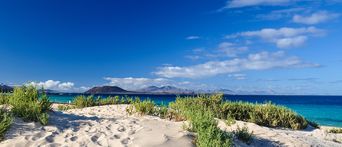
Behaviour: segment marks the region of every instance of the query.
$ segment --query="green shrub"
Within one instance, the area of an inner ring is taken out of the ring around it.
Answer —
[[[295,129],[295,130],[302,129],[306,128],[308,124],[305,118],[299,115],[293,111],[287,108],[282,106],[278,106],[270,103],[265,103],[267,104],[259,105],[254,105],[254,109],[250,114],[250,119],[249,121],[257,124],[262,126],[273,127],[281,127]]]
[[[141,100],[138,98],[137,98],[130,107],[134,107],[132,108],[128,108],[131,109],[131,114],[132,112],[134,113],[138,113],[140,115],[153,115],[155,111],[154,112],[155,108],[155,103],[152,101],[148,99],[143,101],[139,101]]]
[[[236,120],[234,118],[230,117],[228,117],[225,123],[226,123],[226,125],[230,126],[236,123]]]
[[[0,141],[3,140],[4,135],[9,128],[13,120],[13,119],[12,115],[8,112],[4,110],[1,109],[0,112]]]
[[[0,93],[0,105],[7,104],[9,103],[10,94],[6,93]]]
[[[251,103],[243,102],[239,101],[241,102],[226,102],[222,105],[222,109],[221,112],[223,117],[222,118],[222,119],[226,119],[229,117],[230,117],[237,120],[246,121],[250,120],[250,112],[254,111],[254,107],[255,105]]]
[[[319,124],[313,121],[306,120],[310,126],[314,127],[315,128],[320,128]]]
[[[252,141],[253,136],[253,132],[249,132],[248,128],[249,127],[245,126],[241,128],[238,125],[237,130],[233,131],[234,136],[239,140],[249,145]]]
[[[189,126],[187,126],[187,130],[197,132],[196,141],[196,145],[200,147],[211,147],[232,146],[232,141],[230,133],[225,132],[221,130],[217,127],[217,122],[214,118],[222,115],[218,112],[221,112],[222,95],[217,95],[207,96],[201,95],[203,96],[192,97],[188,97],[182,98],[178,97],[175,102],[170,102],[170,107],[178,116],[182,116],[189,121]]]
[[[342,128],[335,128],[328,130],[328,133],[333,133],[337,134],[338,133],[342,133]]]
[[[72,104],[75,105],[76,108],[81,108],[95,106],[96,104],[96,103],[93,96],[87,96],[87,97],[83,95],[79,96],[76,96],[73,101]]]
[[[167,109],[169,108],[165,106],[161,106],[159,107],[155,107],[155,110],[154,110],[156,114],[154,115],[158,116],[163,119],[167,117],[169,109]]]
[[[255,104],[246,102],[225,102],[222,106],[221,114],[227,117],[222,119],[228,119],[229,116],[234,119],[243,121],[252,122],[262,126],[273,127],[281,127],[295,129],[303,129],[307,127],[308,123],[305,118],[299,115],[293,111],[285,107],[272,104],[272,103],[259,104]]]
[[[60,111],[65,111],[70,109],[74,109],[77,108],[73,105],[58,105],[57,109]]]
[[[23,118],[24,121],[34,121],[39,122],[44,125],[47,124],[47,111],[49,111],[51,107],[51,102],[50,104],[49,100],[45,94],[42,95],[42,99],[40,101],[39,98],[38,92],[35,87],[31,86],[25,87],[27,86],[21,86],[23,87],[18,87],[14,89],[14,91],[9,100],[9,104],[13,106],[12,107],[11,112],[16,116]],[[44,114],[44,121],[41,121],[43,116]]]

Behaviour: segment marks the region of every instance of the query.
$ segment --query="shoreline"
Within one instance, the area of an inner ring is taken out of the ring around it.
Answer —
[[[194,137],[192,133],[182,130],[183,122],[176,122],[163,119],[153,116],[146,116],[128,115],[126,111],[127,105],[123,104],[119,105],[110,105],[89,107],[78,109],[72,109],[64,111],[56,111],[58,103],[53,105],[54,111],[50,113],[50,118],[48,126],[42,126],[38,123],[28,122],[24,122],[20,119],[16,118],[13,125],[5,135],[5,140],[0,143],[0,146],[36,146],[40,145],[47,146],[61,146],[65,145],[74,146],[84,145],[89,146],[161,146],[169,147],[173,145],[189,147],[194,145],[192,144]],[[254,135],[252,146],[281,146],[285,145],[292,146],[308,146],[312,145],[333,146],[342,146],[342,144],[335,142],[342,138],[342,134],[338,134],[326,133],[324,130],[325,126],[320,129],[295,130],[263,127],[252,123],[238,121],[230,127],[226,125],[223,120],[218,120],[219,126],[222,130],[231,131],[236,129],[237,125],[242,126],[246,125]],[[234,138],[234,144],[241,146],[248,146]]]

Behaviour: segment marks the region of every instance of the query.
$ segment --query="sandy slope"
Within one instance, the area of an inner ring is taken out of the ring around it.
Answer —
[[[334,141],[342,141],[342,134],[338,134],[326,133],[325,128],[321,129],[308,128],[305,130],[296,131],[287,129],[278,129],[259,126],[253,123],[249,123],[240,121],[236,121],[236,123],[228,127],[223,121],[219,120],[219,127],[224,130],[229,131],[236,130],[238,126],[241,128],[247,126],[250,132],[253,132],[254,136],[253,141],[249,146],[263,146],[261,147],[270,146],[280,146],[303,147],[318,146],[322,147],[326,146],[327,147],[342,147],[342,144]],[[235,141],[236,146],[246,146],[246,145],[236,140]]]
[[[75,109],[64,112],[56,111],[50,113],[49,126],[42,126],[37,123],[31,123],[24,122],[20,119],[16,119],[14,123],[6,134],[5,141],[0,143],[1,147],[6,146],[11,147],[15,146],[19,147],[28,146],[108,146],[118,147],[122,146],[139,147],[151,147],[155,146],[170,147],[189,147],[193,146],[192,142],[193,138],[188,132],[182,130],[183,122],[174,122],[160,119],[156,117],[149,116],[137,117],[128,116],[125,111],[126,105],[112,105],[108,106],[91,107],[82,109]],[[250,123],[238,122],[231,126],[226,126],[223,121],[219,121],[219,127],[225,130],[230,131],[235,129],[237,125],[241,126],[247,125],[249,129],[253,131],[256,136],[251,146],[342,146],[342,145],[330,140],[342,140],[342,135],[328,134],[322,129],[299,131],[286,130],[263,127]],[[245,146],[247,145],[235,140],[236,146]]]
[[[161,120],[155,117],[128,117],[125,111],[126,105],[113,105],[109,106],[91,107],[87,108],[70,110],[66,112],[62,112],[56,111],[50,114],[49,126],[42,126],[37,123],[30,123],[24,122],[20,119],[16,119],[15,122],[5,136],[6,140],[0,144],[1,147],[6,146],[11,147],[16,146],[18,147],[29,146],[108,146],[120,147],[121,146],[170,146],[170,144],[181,146],[191,146],[191,139],[181,128],[182,123],[178,123]]]

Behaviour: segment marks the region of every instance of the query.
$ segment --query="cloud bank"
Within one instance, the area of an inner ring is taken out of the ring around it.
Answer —
[[[254,37],[259,38],[267,42],[273,43],[279,48],[289,48],[302,46],[309,38],[311,36],[318,36],[324,34],[324,30],[319,29],[315,27],[292,28],[287,27],[283,27],[283,28],[276,29],[272,28],[265,28],[260,30],[254,31],[248,31],[226,36],[226,38],[230,39],[231,38],[235,38],[240,36],[245,37]]]
[[[270,6],[285,5],[290,3],[294,1],[295,0],[232,0],[227,2],[226,8],[239,8],[243,7],[258,6]]]
[[[213,76],[221,74],[226,74],[239,72],[243,71],[254,70],[264,70],[276,68],[295,68],[310,67],[314,67],[321,66],[317,64],[307,63],[302,61],[297,57],[293,56],[287,57],[283,51],[273,52],[268,52],[264,51],[257,53],[253,54],[249,54],[246,58],[236,58],[231,60],[215,61],[211,61],[201,64],[190,66],[167,66],[159,68],[159,70],[155,72],[155,74],[162,77],[171,78],[197,78]]]
[[[38,88],[42,88],[47,89],[61,91],[69,91],[74,89],[74,83],[70,82],[65,82],[50,80],[48,80],[44,82],[30,82],[25,85],[30,85],[34,86]]]
[[[298,23],[310,25],[326,22],[334,19],[339,17],[340,15],[336,13],[332,13],[325,11],[320,11],[315,13],[314,13],[310,15],[294,15],[292,19],[293,22]]]

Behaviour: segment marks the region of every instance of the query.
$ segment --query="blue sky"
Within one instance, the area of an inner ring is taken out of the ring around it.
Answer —
[[[298,94],[323,94],[342,95],[342,90],[342,44],[341,40],[342,28],[342,1],[338,0],[206,0],[197,1],[191,0],[156,1],[152,0],[148,2],[135,0],[115,1],[68,0],[32,1],[13,0],[0,2],[0,83],[12,85],[31,84],[61,91],[82,91],[92,86],[107,85],[116,85],[131,90],[153,85],[159,86],[170,85],[190,89],[228,89],[241,93]]]

